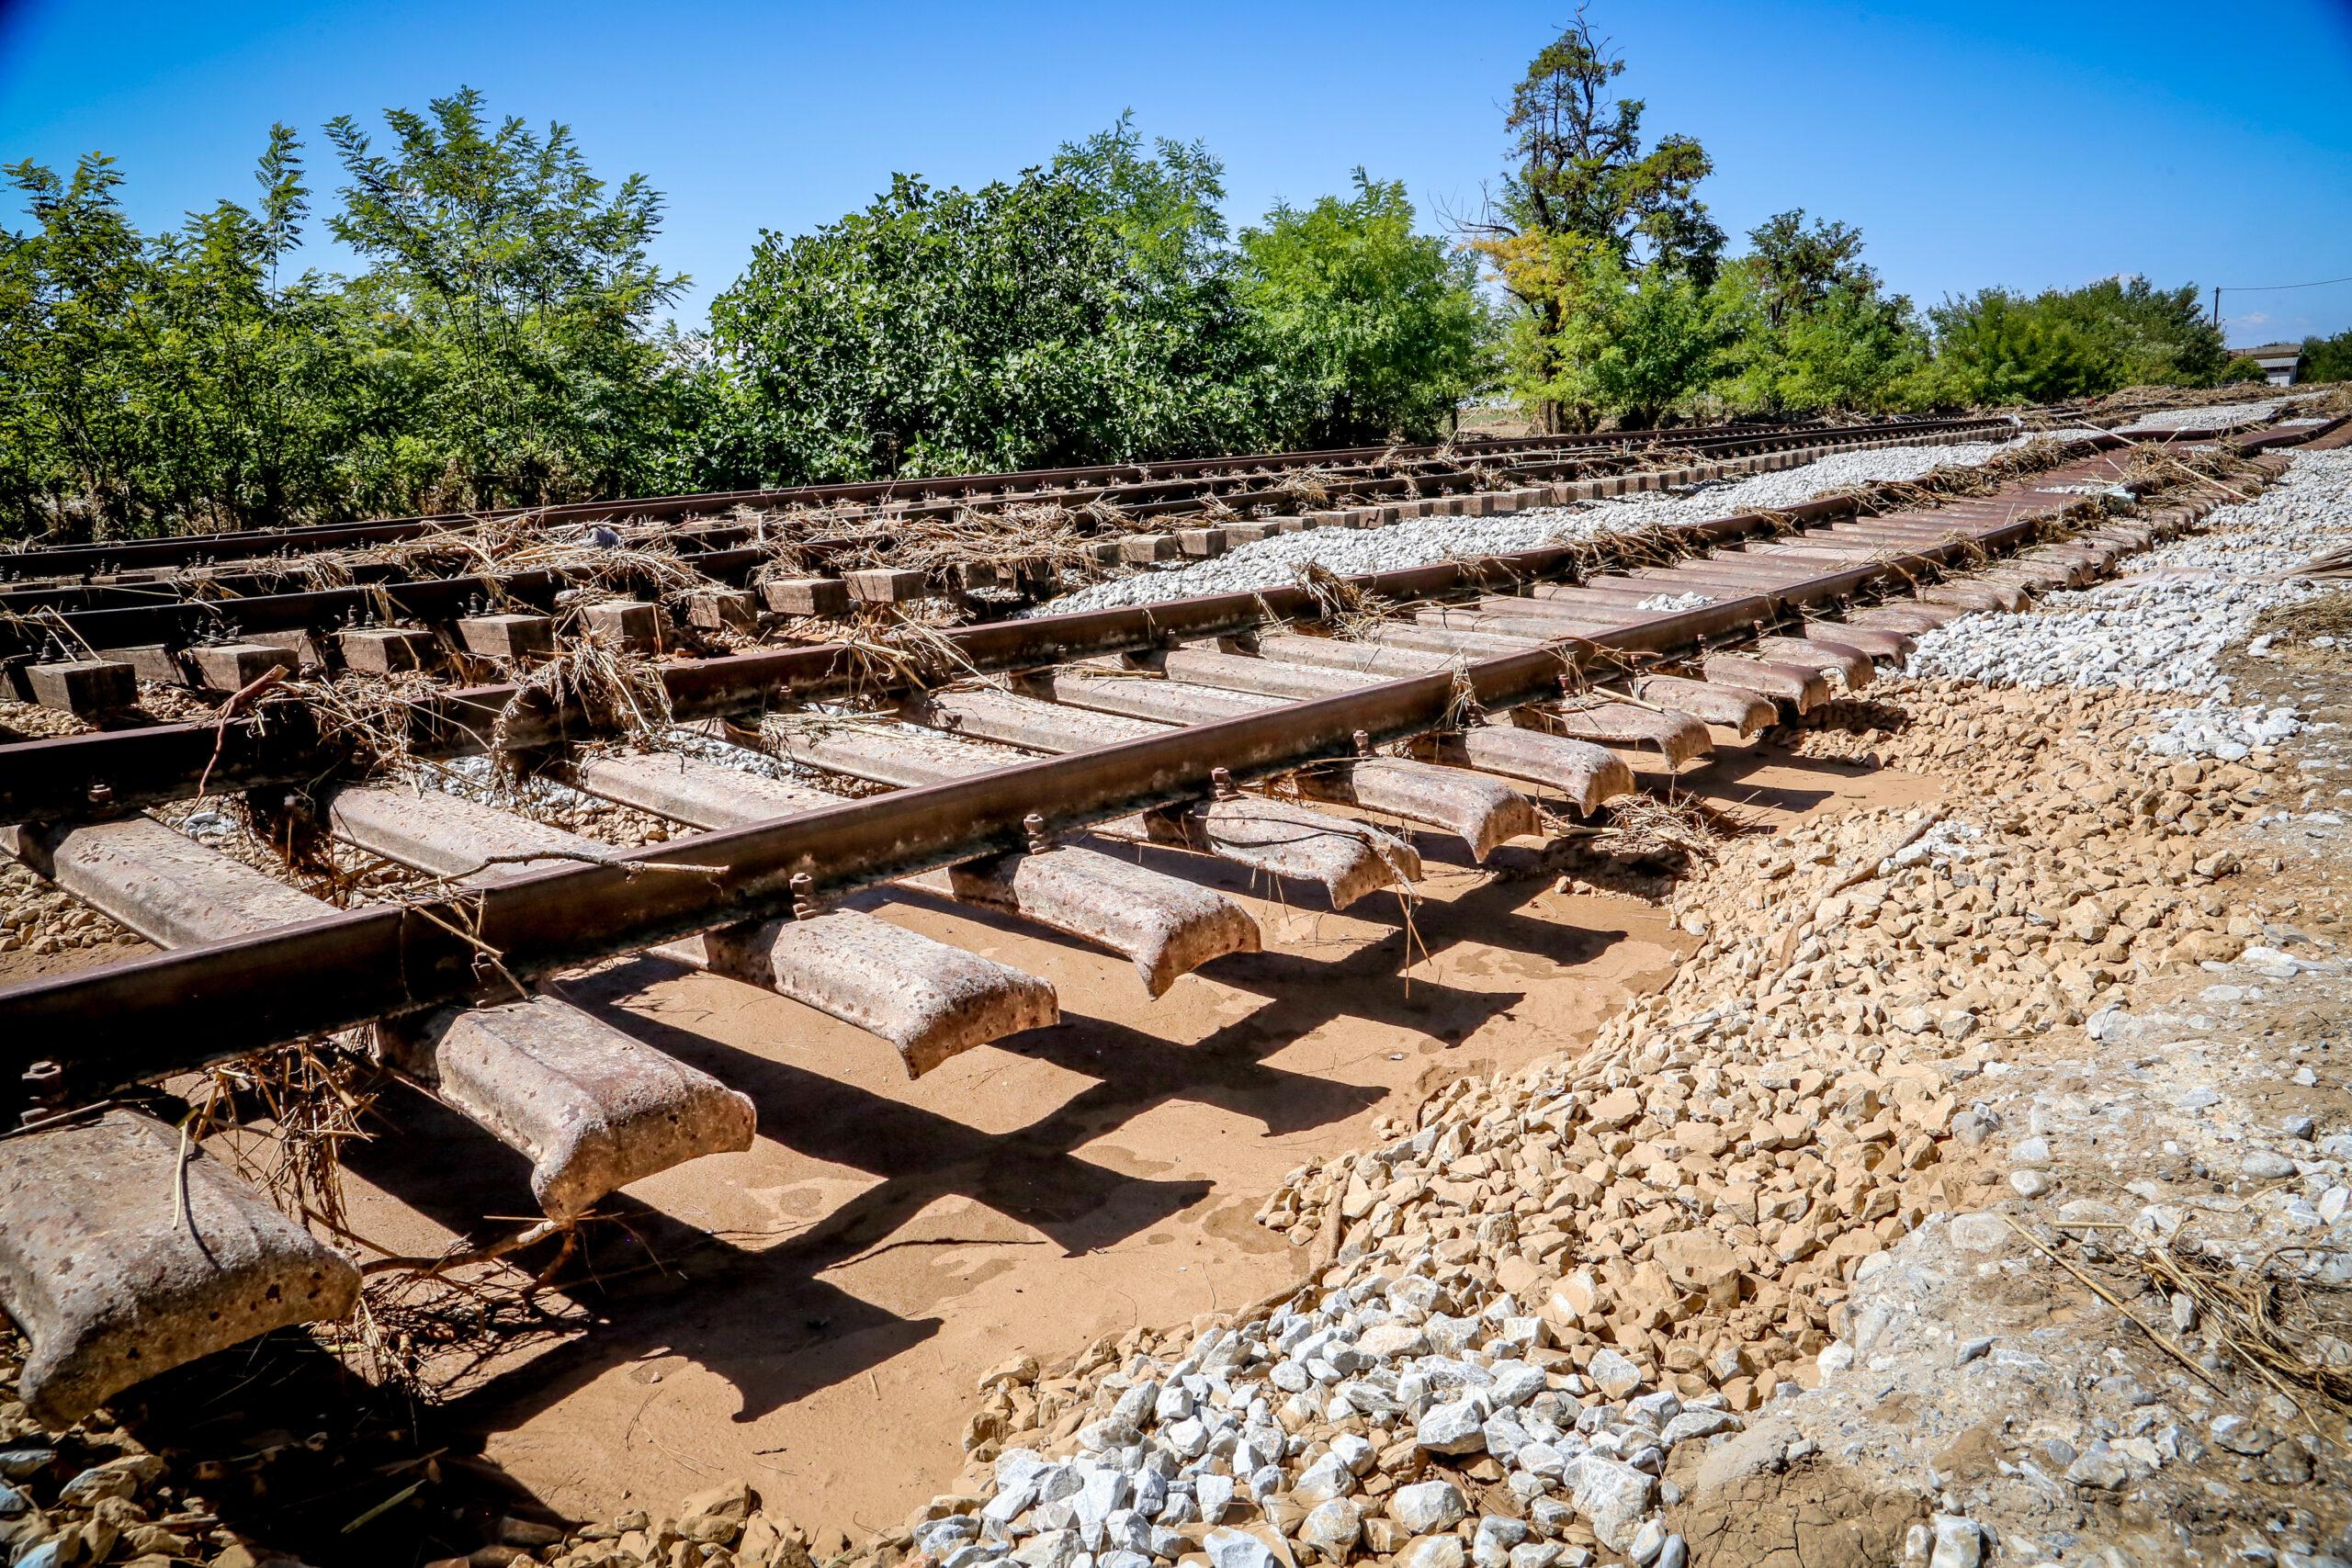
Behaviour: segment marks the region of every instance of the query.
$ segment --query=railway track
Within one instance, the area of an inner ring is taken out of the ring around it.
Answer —
[[[0,820],[17,858],[164,951],[0,989],[0,1066],[22,1124],[0,1143],[0,1300],[32,1341],[23,1395],[41,1419],[66,1423],[141,1378],[277,1325],[342,1315],[360,1271],[172,1129],[176,1103],[152,1087],[213,1064],[293,1043],[332,1039],[417,1082],[526,1158],[543,1218],[511,1241],[557,1235],[630,1180],[752,1141],[752,1103],[729,1087],[574,1008],[548,986],[570,967],[650,948],[799,1001],[877,1036],[912,1073],[1057,1019],[1059,1000],[1045,982],[841,904],[857,891],[945,897],[1049,929],[1128,959],[1147,993],[1261,939],[1246,910],[1213,888],[1117,852],[1137,841],[1223,860],[1340,906],[1419,877],[1415,832],[1454,835],[1476,860],[1559,814],[1591,815],[1634,790],[1629,750],[1677,768],[1863,685],[1920,630],[2088,578],[2203,513],[2211,486],[2165,495],[2167,464],[2135,469],[2124,441],[2083,439],[1977,493],[1940,498],[1899,486],[1628,536],[1248,593],[911,633],[891,644],[815,643],[647,666],[673,725],[703,730],[677,745],[616,744],[594,704],[528,680],[419,689],[388,702],[359,734],[312,696],[279,696],[197,723],[119,728],[0,747]],[[147,814],[234,791],[288,848],[334,841],[425,878],[413,897],[342,908]],[[384,756],[447,760],[493,744],[511,761],[670,825],[661,841],[616,846],[446,792],[376,776]],[[2126,479],[2153,497],[2134,519],[2110,519],[2104,496]],[[2234,437],[2244,452],[2328,434],[2317,426]]]
[[[272,663],[380,674],[469,660],[490,664],[537,656],[584,626],[648,646],[722,647],[791,621],[924,602],[956,619],[997,616],[1080,581],[1216,553],[1272,533],[1444,513],[1476,514],[1715,479],[1859,447],[1985,437],[2012,428],[2005,420],[1907,420],[1852,427],[1705,430],[1666,440],[1655,433],[1476,443],[1476,446],[1298,455],[1184,466],[1174,475],[1102,469],[978,478],[952,496],[874,485],[675,497],[465,519],[416,519],[29,551],[0,559],[24,580],[0,583],[0,665],[19,694],[102,719],[130,705],[139,679],[230,693]],[[1013,517],[1027,519],[1022,543],[998,544]],[[117,666],[43,674],[45,663]],[[540,540],[571,541],[554,563]],[[652,611],[623,612],[613,602],[651,603]]]
[[[1897,434],[1911,436],[2007,425],[2004,420],[1906,417],[1852,426],[1744,424],[1520,437],[1465,437],[1442,445],[1317,450],[1190,460],[684,494],[292,527],[33,547],[0,555],[0,603],[37,604],[78,580],[146,577],[192,566],[278,558],[423,538],[503,522],[526,522],[536,527],[659,525],[808,509],[898,520],[1047,501],[1102,515],[1163,516],[1200,511],[1212,496],[1230,510],[1295,504],[1299,489],[1279,483],[1286,476],[1310,474],[1367,498],[1484,490],[1503,472],[1549,479],[1608,477],[1663,453],[1685,454],[1697,462],[1728,461],[1799,447],[1828,448]]]

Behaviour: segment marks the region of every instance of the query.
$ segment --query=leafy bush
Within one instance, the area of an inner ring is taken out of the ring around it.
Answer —
[[[2314,336],[2306,338],[2302,344],[2305,359],[2301,373],[2305,380],[2323,382],[2352,380],[2352,328],[2328,337]]]
[[[260,197],[252,208],[225,200],[164,234],[142,235],[120,210],[120,175],[105,157],[85,157],[69,178],[27,161],[7,170],[34,223],[0,248],[0,506],[11,532],[74,536],[178,527],[263,525],[348,514],[537,502],[624,489],[655,464],[680,405],[650,322],[684,281],[652,268],[645,252],[658,226],[661,200],[636,176],[610,188],[595,178],[562,126],[537,135],[514,119],[490,125],[478,94],[464,89],[421,114],[391,112],[394,150],[382,155],[348,118],[328,128],[349,183],[329,229],[371,265],[359,277],[281,274],[309,210],[299,141],[275,127],[257,169]]]
[[[2127,385],[2211,385],[2227,360],[2222,336],[2199,310],[2194,284],[2165,291],[2136,276],[2028,297],[1995,288],[1932,309],[1937,360],[1929,379],[1940,400],[1974,404],[2040,402],[2101,394]]]
[[[612,187],[595,177],[564,126],[538,136],[513,117],[491,126],[476,90],[431,101],[428,113],[386,111],[395,150],[383,155],[348,116],[326,128],[348,180],[329,231],[372,265],[346,287],[348,305],[368,324],[366,366],[375,396],[388,404],[381,472],[369,475],[372,499],[473,509],[593,496],[625,490],[668,433],[663,423],[662,355],[651,328],[687,280],[660,272],[647,254],[659,228],[663,200],[639,174]]]
[[[1483,378],[1487,321],[1476,287],[1476,263],[1435,239],[1414,232],[1415,212],[1401,184],[1373,181],[1358,168],[1351,197],[1327,197],[1304,210],[1277,205],[1261,226],[1242,231],[1239,294],[1260,351],[1270,360],[1276,404],[1272,434],[1282,443],[1329,447],[1430,438],[1444,428],[1458,400]]]
[[[1691,279],[1659,264],[1628,266],[1605,248],[1566,236],[1533,231],[1488,254],[1502,255],[1513,295],[1524,307],[1509,321],[1504,344],[1512,389],[1525,405],[1544,409],[1553,428],[1591,429],[1606,417],[1633,427],[1650,424],[1710,381],[1719,340],[1702,292]]]
[[[1080,464],[1129,456],[1204,451],[1255,432],[1263,398],[1229,278],[1204,225],[1221,192],[1215,163],[1163,159],[1144,169],[1106,165],[1080,155],[969,193],[902,175],[869,208],[798,239],[763,231],[748,271],[713,304],[713,340],[737,368],[759,479],[771,483]]]
[[[1714,390],[1735,412],[1775,417],[1829,409],[1884,409],[1902,401],[1905,386],[1926,360],[1928,343],[1907,297],[1883,293],[1876,272],[1860,262],[1861,233],[1847,225],[1816,220],[1807,228],[1802,209],[1777,215],[1750,232],[1751,252],[1726,264],[1710,296],[1710,310],[1724,347]]]

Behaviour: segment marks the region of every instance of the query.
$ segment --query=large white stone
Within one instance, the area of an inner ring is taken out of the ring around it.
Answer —
[[[1362,1514],[1357,1505],[1349,1499],[1334,1497],[1312,1508],[1297,1529],[1297,1539],[1335,1561],[1344,1561],[1362,1536]]]
[[[1336,1452],[1328,1452],[1305,1470],[1292,1485],[1292,1494],[1301,1505],[1311,1508],[1329,1500],[1347,1496],[1355,1490],[1355,1476],[1346,1463]]]
[[[1428,1354],[1430,1348],[1428,1337],[1418,1325],[1394,1321],[1367,1329],[1356,1339],[1356,1349],[1360,1354],[1383,1361]]]
[[[1934,1518],[1934,1544],[1928,1568],[1977,1568],[1982,1560],[1983,1541],[1981,1530],[1973,1521],[1962,1517],[1938,1514]]]
[[[1592,1353],[1586,1373],[1606,1397],[1616,1401],[1624,1398],[1640,1386],[1642,1380],[1640,1369],[1626,1357],[1612,1348],[1603,1348]]]
[[[1613,1551],[1626,1551],[1653,1497],[1656,1484],[1654,1478],[1630,1465],[1595,1454],[1586,1454],[1570,1465],[1567,1476],[1577,1511],[1589,1522],[1597,1537]]]
[[[1460,1539],[1455,1534],[1420,1536],[1410,1541],[1393,1559],[1396,1568],[1465,1568],[1466,1553]]]
[[[1448,1529],[1467,1516],[1467,1504],[1461,1491],[1451,1483],[1440,1480],[1415,1483],[1398,1488],[1388,1499],[1387,1511],[1391,1518],[1419,1536]]]
[[[1215,1568],[1287,1568],[1263,1540],[1244,1530],[1221,1527],[1209,1529],[1204,1540],[1204,1548]]]
[[[1484,1450],[1487,1439],[1483,1429],[1487,1413],[1482,1402],[1473,1395],[1431,1406],[1416,1424],[1415,1441],[1424,1450],[1449,1455],[1458,1455]]]

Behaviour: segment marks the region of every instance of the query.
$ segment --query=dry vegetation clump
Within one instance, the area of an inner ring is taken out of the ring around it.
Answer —
[[[2256,635],[2270,635],[2290,642],[2310,643],[2318,637],[2334,637],[2339,645],[2352,643],[2352,592],[2337,592],[2264,610],[2254,626]],[[2313,569],[2297,569],[2296,576],[2336,576],[2352,574],[2352,547],[2322,558]]]
[[[2323,1430],[2305,1401],[2314,1401],[2339,1418],[2352,1410],[2352,1286],[2325,1280],[2309,1266],[2310,1249],[2285,1247],[2249,1265],[2233,1261],[2225,1246],[2201,1247],[2185,1234],[2125,1257],[2159,1295],[2191,1303],[2203,1337],[2235,1363],[2256,1368],[2276,1391],[2298,1405],[2314,1433]]]
[[[560,732],[576,715],[588,728],[601,735],[616,735],[655,745],[674,724],[670,700],[658,666],[642,655],[612,645],[591,631],[561,644],[554,656],[535,667],[519,683],[516,691],[494,721],[488,738],[492,755],[504,762],[539,741],[537,736],[525,736],[524,727],[551,717]]]

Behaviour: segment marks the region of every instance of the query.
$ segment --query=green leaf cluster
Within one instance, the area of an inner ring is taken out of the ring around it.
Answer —
[[[650,322],[684,284],[649,261],[662,203],[639,177],[610,188],[594,175],[566,130],[488,119],[479,94],[464,89],[418,113],[387,114],[392,145],[382,151],[348,118],[327,128],[345,183],[327,228],[368,265],[356,277],[285,271],[310,211],[300,140],[284,125],[270,131],[250,204],[224,201],[162,234],[143,235],[125,217],[111,160],[91,154],[68,177],[27,161],[6,170],[32,223],[0,242],[0,515],[9,532],[74,537],[175,527],[249,527],[363,513],[493,506],[606,492],[637,478],[670,442],[677,404]]]
[[[1219,213],[1224,169],[1200,143],[1145,142],[1125,120],[1011,181],[967,192],[901,175],[875,204],[807,236],[763,233],[749,270],[714,304],[711,344],[736,378],[734,410],[752,478],[768,483],[1070,465],[1313,443],[1423,436],[1438,429],[1481,374],[1485,320],[1471,264],[1418,233],[1403,186],[1357,174],[1353,194],[1299,209],[1281,206],[1231,243]]]
[[[2301,374],[2306,381],[2329,382],[2352,380],[2352,328],[2330,336],[2313,335],[2303,340],[2304,362]]]
[[[1503,296],[1503,382],[1540,429],[1649,423],[1693,413],[1781,418],[1821,412],[2045,401],[2105,393],[2131,384],[2213,385],[2228,365],[2219,334],[2198,310],[2194,285],[2164,290],[2135,276],[2030,296],[1992,288],[1922,312],[1862,262],[1860,231],[1791,209],[1750,230],[1747,252],[1725,259],[1724,238],[1696,193],[1712,163],[1695,140],[1671,135],[1644,145],[1641,101],[1609,96],[1625,66],[1583,12],[1530,63],[1504,118],[1512,162],[1485,220],[1470,226],[1470,247],[1484,256]]]
[[[1280,205],[1239,237],[1238,296],[1272,392],[1269,434],[1282,444],[1325,447],[1374,444],[1392,437],[1424,440],[1446,427],[1461,397],[1491,376],[1488,313],[1477,293],[1476,260],[1436,238],[1415,232],[1415,213],[1401,183],[1374,181],[1358,167],[1351,197],[1328,196],[1305,209]]]
[[[45,538],[270,525],[371,513],[473,509],[616,494],[1089,463],[1435,434],[1487,369],[1486,318],[1471,262],[1415,229],[1403,187],[1358,175],[1351,195],[1275,210],[1236,240],[1225,228],[1223,167],[1200,142],[1146,141],[1126,118],[1012,179],[967,191],[901,175],[869,207],[804,236],[763,232],[743,274],[717,300],[708,332],[682,333],[662,319],[685,282],[653,262],[663,202],[642,176],[600,180],[568,130],[492,118],[478,92],[463,90],[368,128],[342,117],[324,132],[342,178],[325,229],[360,260],[352,276],[289,271],[311,207],[300,141],[285,126],[272,131],[249,203],[223,202],[164,234],[142,234],[123,214],[119,171],[95,154],[64,177],[28,162],[8,170],[31,222],[0,244],[0,531]]]
[[[2229,358],[2221,334],[2199,309],[2195,284],[2164,290],[2136,276],[2105,279],[2071,290],[2048,290],[2033,296],[1992,288],[1930,309],[1937,356],[1922,383],[1923,400],[1956,404],[2028,403],[2099,395],[2132,385],[2211,385],[2219,378]]]
[[[739,417],[757,479],[767,483],[1075,465],[1129,456],[1204,450],[1255,433],[1261,398],[1230,278],[1208,245],[1219,171],[1180,148],[1157,160],[1126,147],[1089,149],[976,191],[937,187],[904,174],[872,206],[804,237],[763,232],[748,271],[713,304],[712,343],[735,374]]]

